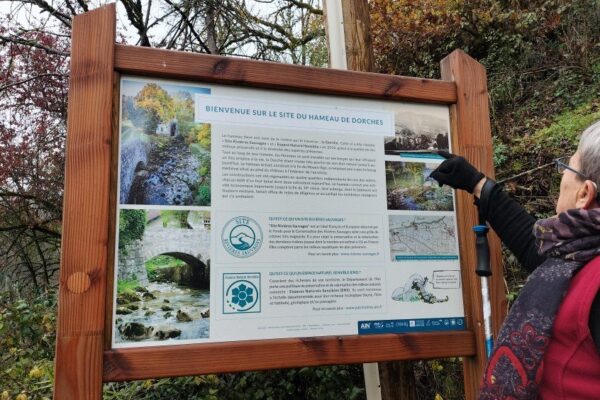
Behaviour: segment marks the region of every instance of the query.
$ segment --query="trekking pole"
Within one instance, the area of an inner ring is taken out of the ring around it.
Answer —
[[[486,344],[486,352],[488,359],[491,354],[493,346],[493,339],[491,310],[490,293],[488,283],[488,279],[492,274],[490,266],[490,253],[487,235],[489,229],[484,220],[480,217],[479,225],[473,227],[476,237],[477,267],[475,272],[480,277],[481,283],[481,292],[483,309],[484,329]]]

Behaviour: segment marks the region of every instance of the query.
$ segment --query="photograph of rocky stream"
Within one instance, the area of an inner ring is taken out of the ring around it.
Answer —
[[[156,81],[148,82],[130,79],[123,79],[121,88],[120,193],[120,204],[177,205],[209,206],[211,201],[210,180],[211,156],[211,129],[209,124],[194,122],[195,93],[210,94],[210,89],[192,86],[185,86]]]
[[[121,209],[119,215],[118,259],[117,288],[114,322],[114,343],[119,344],[135,342],[158,342],[178,340],[208,339],[210,328],[210,211],[188,211]]]

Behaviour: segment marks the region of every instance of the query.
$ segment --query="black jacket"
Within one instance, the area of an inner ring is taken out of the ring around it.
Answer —
[[[531,272],[544,261],[545,257],[538,254],[532,227],[536,221],[522,206],[508,196],[499,185],[493,184],[489,179],[481,193],[481,197],[476,203],[480,209],[481,214],[498,235],[507,248],[512,251],[522,265],[527,271]],[[600,353],[600,291],[592,304],[589,320],[589,327],[598,352]]]

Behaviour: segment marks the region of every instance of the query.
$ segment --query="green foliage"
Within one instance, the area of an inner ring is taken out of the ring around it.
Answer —
[[[121,210],[119,214],[119,248],[122,249],[136,240],[140,240],[143,236],[146,224],[146,210]]]
[[[201,147],[198,143],[190,143],[189,148],[191,152],[194,156],[199,157],[199,158],[203,156],[207,153],[205,149]]]
[[[161,121],[160,117],[157,113],[153,112],[147,112],[147,117],[144,122],[144,133],[149,134],[155,134],[158,127]]]
[[[124,383],[113,383],[105,385],[104,394],[104,399],[133,399],[158,400],[176,398],[211,400],[225,399],[232,400],[274,400],[278,399],[317,400],[342,399],[355,400],[364,399],[364,390],[362,386],[362,373],[360,364],[348,366],[338,366],[281,370],[261,372],[248,372],[237,374],[196,376],[171,379],[157,379]]]
[[[195,142],[199,144],[204,150],[210,151],[211,147],[211,125],[204,123],[198,125],[191,131],[194,136]]]
[[[529,211],[540,217],[546,217],[554,213],[555,199],[559,191],[560,175],[553,172],[552,160],[561,156],[570,155],[575,152],[580,134],[588,126],[595,121],[600,119],[600,105],[594,101],[573,109],[567,110],[557,116],[550,118],[547,126],[536,130],[530,135],[507,138],[503,140],[496,138],[494,142],[496,166],[500,172],[496,175],[501,179],[509,179],[505,186],[519,198]],[[531,174],[519,175],[529,170],[534,170]],[[547,167],[538,170],[534,169],[543,165]],[[519,179],[512,179],[513,176],[519,176]]]
[[[195,203],[199,205],[208,206],[210,205],[211,198],[210,187],[211,163],[211,128],[210,124],[199,124],[192,131],[190,137],[192,141],[189,147],[191,152],[199,159],[201,163],[198,169],[198,173],[201,178],[200,183],[195,190]]]
[[[146,119],[144,129],[146,134],[155,134],[158,124],[162,121],[167,121],[175,116],[175,105],[173,99],[160,85],[153,83],[147,83],[135,97],[135,105],[146,112]]]
[[[168,268],[172,267],[185,266],[186,264],[185,262],[174,257],[165,255],[159,255],[145,262],[145,267],[150,281],[155,281],[156,279],[157,270],[161,268]]]
[[[51,398],[53,379],[53,361],[55,340],[56,310],[56,298],[51,292],[33,296],[25,296],[12,287],[10,290],[0,292],[0,393],[6,391],[12,397],[24,393],[29,400]]]
[[[155,146],[159,149],[163,149],[168,148],[171,144],[171,138],[167,136],[157,135],[147,136],[149,135],[143,135],[149,138],[149,142],[154,146]]]
[[[499,179],[511,178],[505,186],[533,215],[544,216],[552,212],[558,179],[546,169],[512,178],[517,175],[549,163],[554,158],[574,152],[578,135],[584,127],[599,117],[595,100],[600,88],[600,48],[588,38],[600,36],[596,0],[569,2],[562,0],[534,0],[526,2],[506,2],[498,0],[488,0],[473,2],[461,0],[374,0],[370,1],[373,42],[379,70],[388,73],[426,77],[439,77],[440,61],[456,48],[460,48],[483,64],[487,72],[490,98],[496,174]]]
[[[139,281],[136,279],[131,279],[127,280],[119,279],[117,282],[117,293],[133,292],[135,288],[139,286]]]
[[[210,172],[210,167],[205,165],[202,165],[198,170],[199,175],[202,176],[207,176]]]
[[[569,2],[562,0],[534,0],[526,2],[508,2],[497,0],[470,1],[444,0],[374,0],[370,1],[373,44],[379,71],[388,73],[426,77],[439,77],[439,62],[456,48],[462,49],[486,66],[491,102],[494,135],[505,138],[530,134],[548,124],[548,118],[567,109],[579,106],[597,95],[600,79],[600,49],[591,38],[600,36],[596,0]]]
[[[422,399],[464,399],[464,381],[461,358],[450,358],[448,359],[442,359],[414,362],[414,371],[418,394],[417,398]]]
[[[211,158],[209,153],[208,155],[206,155],[202,158],[202,162],[198,172],[199,172],[199,175],[203,178],[210,178],[211,172]]]
[[[185,228],[186,229],[191,228],[187,222],[190,211],[170,210],[164,210],[160,212],[160,215],[163,227]]]
[[[328,68],[328,50],[327,45],[326,36],[321,34],[317,34],[315,40],[306,44],[306,49],[303,53],[308,54],[308,65],[316,67]],[[315,20],[315,26],[317,22],[321,24],[324,22],[321,20]],[[317,26],[315,32],[319,29],[323,29],[319,26]]]
[[[208,185],[201,185],[198,190],[196,195],[195,202],[200,206],[209,206],[211,202],[211,195],[210,186]]]
[[[175,97],[173,101],[173,113],[178,122],[179,129],[179,133],[185,137],[187,137],[194,126],[194,103],[192,98],[190,94],[186,92],[180,92]]]
[[[180,399],[197,400],[218,400],[222,398],[217,396],[218,390],[211,386],[220,380],[213,375],[215,381],[199,377],[186,377],[170,379],[153,379],[142,381],[138,381],[123,383],[109,383],[104,385],[103,395],[103,399],[108,400],[141,399],[146,400]]]
[[[370,0],[374,49],[380,72],[425,77],[439,77],[439,61],[454,49],[460,48],[484,64],[487,70],[494,141],[494,161],[499,179],[509,178],[548,163],[554,158],[573,153],[580,131],[594,120],[600,119],[600,110],[595,99],[600,89],[600,48],[594,39],[600,36],[596,1],[534,0],[526,2],[446,0]],[[337,366],[152,380],[104,385],[104,399],[297,399],[364,398],[360,366]],[[0,394],[6,389],[12,398],[23,391],[32,399],[51,397],[56,302],[53,295],[47,294],[24,297],[15,291],[0,292]],[[210,157],[203,157],[210,148],[210,130],[193,122],[188,100],[184,95],[171,97],[157,85],[135,99],[148,133],[154,133],[158,123],[176,118],[192,152],[203,160],[199,173],[207,179],[194,191],[201,204],[210,206]],[[459,399],[463,397],[461,364],[459,359],[414,362],[419,398]],[[552,213],[559,178],[548,167],[506,182],[505,187],[537,217]],[[146,216],[142,210],[123,210],[119,216],[119,248],[143,236]],[[514,257],[506,250],[504,256],[510,301],[515,298],[526,276]],[[322,64],[326,47],[319,41],[310,52],[310,63]],[[140,128],[123,123],[123,137],[141,133]],[[119,282],[119,292],[131,291],[137,284],[134,280]],[[145,266],[154,272],[163,260],[156,258]],[[152,144],[165,146],[169,138],[152,137]],[[393,168],[387,168],[390,180],[401,179]],[[126,109],[127,115],[135,122],[130,108]]]
[[[600,110],[597,103],[593,103],[585,104],[573,110],[569,110],[559,115],[554,120],[550,125],[537,131],[531,139],[536,142],[540,148],[545,147],[551,149],[555,149],[563,153],[557,153],[558,156],[563,155],[567,155],[575,151],[581,132],[594,122],[600,120]]]
[[[510,157],[510,147],[500,141],[497,137],[493,137],[493,157],[494,165],[497,169],[504,164]]]

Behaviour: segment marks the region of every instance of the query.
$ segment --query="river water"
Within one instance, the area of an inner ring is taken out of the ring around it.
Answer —
[[[157,298],[133,303],[139,306],[138,310],[126,315],[117,315],[115,327],[115,342],[120,343],[135,342],[121,336],[118,328],[126,323],[135,322],[154,329],[148,338],[134,341],[158,341],[156,333],[160,331],[166,332],[174,330],[182,331],[179,337],[163,340],[160,342],[194,339],[209,338],[210,318],[202,318],[201,313],[207,312],[209,308],[209,290],[196,289],[180,286],[170,283],[151,283],[145,288]],[[187,314],[192,320],[188,322],[178,321],[176,315],[179,310]],[[168,312],[167,307],[173,310]]]

